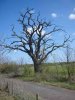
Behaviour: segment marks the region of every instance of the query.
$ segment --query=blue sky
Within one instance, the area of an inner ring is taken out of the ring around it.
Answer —
[[[18,17],[19,19],[20,12],[24,12],[27,7],[32,8],[34,8],[35,12],[39,12],[40,10],[41,17],[45,18],[52,21],[52,23],[54,23],[59,26],[61,27],[69,33],[67,34],[71,34],[72,37],[75,37],[75,0],[0,0],[0,34],[4,34],[5,36],[9,36],[11,33],[11,25],[14,25],[17,29],[15,30],[19,31],[18,27],[19,28],[17,21]],[[10,56],[12,60],[13,60],[19,61],[19,59],[24,58],[26,63],[30,62],[29,61],[29,59],[31,64],[31,62],[30,58],[27,55],[20,52],[10,52],[12,53],[8,54],[9,58]]]

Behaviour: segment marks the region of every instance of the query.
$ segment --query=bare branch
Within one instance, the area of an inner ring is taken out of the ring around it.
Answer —
[[[37,17],[35,14],[36,18],[35,16],[34,18],[34,13],[32,13],[30,12],[34,9],[26,9],[28,10],[24,13],[26,14],[21,14],[19,20],[17,21],[21,24],[22,28],[22,31],[20,33],[16,33],[14,30],[14,26],[12,29],[12,33],[11,35],[12,39],[9,40],[8,38],[8,42],[3,41],[1,45],[0,43],[0,47],[1,46],[7,49],[8,50],[19,50],[28,54],[32,59],[34,63],[34,65],[38,65],[37,66],[43,62],[43,60],[45,60],[49,54],[53,52],[55,50],[61,47],[65,47],[64,46],[69,39],[70,37],[67,38],[66,35],[64,40],[61,44],[57,44],[56,41],[57,40],[54,40],[51,36],[55,33],[59,33],[57,32],[63,31],[63,30],[59,28],[55,25],[54,25],[50,22],[48,22],[44,20],[40,19],[40,15],[39,13]]]

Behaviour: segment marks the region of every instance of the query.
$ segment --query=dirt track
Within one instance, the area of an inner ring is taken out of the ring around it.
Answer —
[[[53,87],[52,86],[46,87],[48,86],[44,87],[46,86],[41,86],[40,84],[40,86],[35,84],[29,83],[25,83],[27,82],[24,83],[27,90],[28,90],[28,89],[34,93],[38,93],[40,96],[41,97],[47,100],[75,100],[75,91],[72,91],[64,89]]]
[[[62,88],[60,88],[52,86],[44,86],[31,82],[25,82],[17,80],[12,79],[14,80],[12,81],[16,81],[18,85],[19,81],[25,91],[30,92],[34,94],[38,93],[39,95],[42,99],[43,100],[43,99],[46,100],[75,100],[75,91],[70,90]]]
[[[15,79],[10,79],[6,78],[11,88],[11,83],[10,85],[11,81],[13,84],[13,94],[14,92],[18,93],[16,92],[22,93],[20,92],[26,93],[30,93],[34,95],[34,97],[36,93],[37,94],[38,92],[39,96],[40,98],[41,96],[41,100],[75,100],[75,91],[62,88],[52,86],[40,85],[36,83],[30,82],[26,82]],[[5,81],[4,82],[5,84]]]

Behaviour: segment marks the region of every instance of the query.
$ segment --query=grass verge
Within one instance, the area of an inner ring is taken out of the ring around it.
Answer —
[[[48,81],[41,81],[43,80],[39,81],[38,82],[39,78],[36,82],[35,79],[35,77],[16,77],[19,79],[24,81],[28,81],[35,82],[41,84],[54,86],[68,89],[73,90],[75,90],[75,83],[64,82],[51,80],[52,81],[46,82]]]
[[[10,96],[7,92],[3,91],[0,90],[0,100],[16,100],[16,98],[12,96]]]
[[[62,82],[41,82],[41,84],[54,86],[64,88],[72,90],[75,90],[75,84],[74,83]]]

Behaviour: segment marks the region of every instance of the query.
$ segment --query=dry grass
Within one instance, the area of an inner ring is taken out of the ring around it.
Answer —
[[[15,98],[14,97],[9,95],[8,93],[4,91],[0,91],[0,100],[15,100]]]

